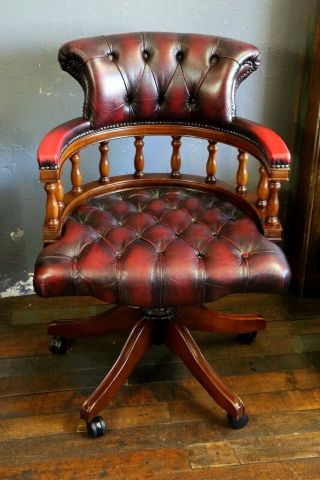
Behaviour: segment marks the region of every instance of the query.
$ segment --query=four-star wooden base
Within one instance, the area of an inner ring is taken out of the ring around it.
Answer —
[[[85,336],[91,336],[114,332],[130,332],[126,342],[113,366],[99,385],[82,406],[80,414],[81,418],[86,421],[89,434],[93,437],[102,436],[105,430],[105,424],[103,419],[99,414],[114,396],[120,387],[127,379],[137,363],[146,351],[154,344],[164,344],[179,356],[194,376],[217,403],[226,411],[230,425],[234,428],[242,428],[247,424],[248,420],[242,400],[230,390],[217,373],[204,357],[189,330],[195,330],[209,332],[237,333],[240,341],[248,344],[255,339],[257,330],[265,329],[266,323],[260,314],[230,314],[213,311],[203,306],[189,306],[185,307],[154,309],[142,309],[131,307],[115,307],[104,313],[91,317],[79,319],[52,322],[48,328],[48,333],[53,336],[50,343],[50,350],[54,353],[64,354],[71,346],[73,339]]]

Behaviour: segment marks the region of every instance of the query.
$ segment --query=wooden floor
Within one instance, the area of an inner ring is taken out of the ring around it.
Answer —
[[[320,299],[297,300],[293,298],[256,295],[232,296],[215,304],[220,310],[261,312],[268,321],[268,330],[259,334],[252,346],[239,345],[230,335],[195,334],[205,355],[245,402],[250,419],[246,428],[236,431],[229,428],[224,412],[216,405],[170,352],[162,347],[156,347],[144,357],[132,376],[103,414],[108,426],[105,436],[94,440],[87,436],[85,425],[79,418],[80,406],[111,365],[125,337],[114,336],[78,340],[69,354],[60,357],[48,354],[46,326],[51,319],[91,315],[105,308],[95,300],[74,298],[42,300],[33,296],[0,300],[0,479],[112,479],[127,480],[142,479],[173,480],[177,479],[262,480],[320,480]]]

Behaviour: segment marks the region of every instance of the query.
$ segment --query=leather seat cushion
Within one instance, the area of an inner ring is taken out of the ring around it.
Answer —
[[[76,209],[65,224],[61,238],[43,249],[37,260],[34,281],[36,292],[43,296],[78,295],[91,295],[109,303],[156,308],[178,305],[200,304],[212,301],[230,293],[253,292],[280,292],[286,289],[290,278],[290,270],[284,255],[278,246],[264,237],[253,220],[236,206],[208,193],[182,188],[155,188],[127,190],[93,198]]]

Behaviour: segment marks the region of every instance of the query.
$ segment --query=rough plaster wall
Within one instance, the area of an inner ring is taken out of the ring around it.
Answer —
[[[301,59],[305,46],[308,0],[77,0],[32,0],[28,3],[21,0],[0,0],[0,196],[0,294],[9,296],[30,292],[34,260],[41,246],[41,228],[43,217],[44,195],[37,180],[38,174],[35,158],[37,146],[42,136],[52,127],[68,119],[81,115],[83,94],[77,83],[61,70],[56,59],[58,49],[62,43],[75,38],[94,35],[146,30],[193,32],[233,37],[251,42],[260,48],[263,60],[261,68],[246,81],[238,92],[238,114],[266,124],[280,133],[291,146],[294,129],[293,116],[300,73]],[[146,156],[152,164],[149,169],[155,169],[152,158],[160,159],[161,169],[167,169],[170,147],[169,142],[157,138],[154,142],[146,141]],[[187,140],[183,146],[183,166],[195,171],[194,158],[207,157],[206,146],[195,140]],[[122,140],[111,152],[112,173],[126,172],[123,160],[132,150],[132,145]],[[86,177],[98,175],[96,165],[85,169]],[[229,162],[220,163],[220,174],[228,176]],[[229,151],[224,151],[224,156],[230,157]]]

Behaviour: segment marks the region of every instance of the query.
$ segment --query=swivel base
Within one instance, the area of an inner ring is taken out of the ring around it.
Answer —
[[[72,339],[79,337],[119,331],[130,331],[129,336],[115,363],[97,388],[83,404],[80,413],[81,418],[86,421],[89,434],[93,437],[102,436],[105,430],[105,424],[99,414],[114,396],[120,387],[127,379],[137,363],[148,349],[154,344],[164,344],[181,358],[190,371],[216,402],[220,406],[227,412],[230,425],[238,429],[244,427],[248,421],[244,405],[240,398],[230,390],[210,364],[206,361],[189,330],[197,330],[211,332],[232,332],[243,335],[243,340],[248,336],[252,341],[255,336],[251,333],[265,328],[266,324],[264,319],[260,315],[236,314],[226,314],[213,311],[203,306],[193,306],[162,309],[141,309],[130,307],[115,307],[102,314],[82,319],[60,321],[51,323],[48,328],[48,333],[61,339],[53,341],[55,348],[50,350],[56,353],[63,353],[69,349],[64,347],[70,345]]]

